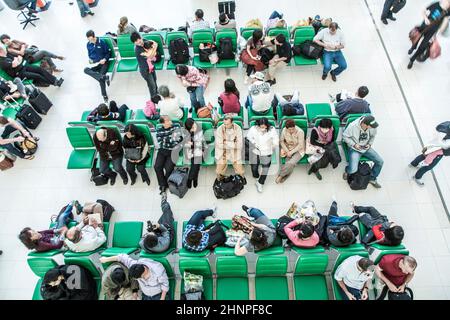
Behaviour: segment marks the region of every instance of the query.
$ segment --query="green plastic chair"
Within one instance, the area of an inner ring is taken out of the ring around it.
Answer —
[[[392,252],[405,250],[406,249],[404,245],[402,244],[401,244],[397,246],[389,246],[383,245],[376,243],[372,244],[370,244],[370,246],[382,251],[387,251]],[[362,240],[366,234],[367,234],[368,230],[365,225],[360,221],[362,220],[358,220],[359,232],[361,242]]]
[[[280,104],[278,104],[276,110],[278,123],[280,124],[284,121],[290,119],[306,119],[306,109],[304,115],[287,116],[283,115],[283,110]]]
[[[305,140],[307,136],[308,122],[305,116],[302,118],[298,118],[292,119],[299,128],[303,130],[305,138]],[[308,164],[308,157],[306,154],[299,160],[298,164]],[[281,124],[281,128],[280,135],[286,124],[286,120],[291,119],[289,118],[284,118]],[[286,158],[281,158],[281,164],[285,165],[286,161]]]
[[[42,278],[40,278],[37,282],[35,288],[33,292],[32,300],[34,301],[38,301],[43,300],[42,295],[41,297],[40,289],[42,285]]]
[[[111,54],[110,58],[108,62],[108,72],[113,74],[114,76],[115,70],[115,66],[117,62],[117,57],[116,55],[114,46],[111,38],[107,36],[103,36],[105,37],[99,37],[99,39],[100,39],[106,42],[106,43],[110,49]]]
[[[333,292],[334,292],[335,300],[343,300],[339,289],[339,285],[335,279],[334,278],[335,273],[337,269],[342,262],[348,258],[352,256],[358,255],[363,257],[368,258],[369,256],[367,251],[350,251],[348,252],[341,252],[338,257],[335,263],[332,274]]]
[[[185,293],[184,292],[184,272],[186,271],[190,273],[203,276],[203,288],[206,301],[207,300],[213,300],[213,281],[211,269],[208,260],[203,258],[180,258],[179,263],[179,268],[182,279],[181,284],[181,294]]]
[[[170,44],[170,41],[175,39],[180,38],[184,39],[188,45],[189,47],[189,41],[188,37],[186,33],[181,31],[171,31],[173,32],[168,32],[166,36],[166,44],[169,48]],[[176,66],[170,59],[170,56],[166,67],[167,70],[174,70]],[[188,65],[189,65],[189,61],[185,64]]]
[[[283,34],[286,38],[288,42],[290,38],[290,33],[288,29],[286,28],[280,28],[274,27],[276,28],[270,28],[267,33],[268,36],[271,37],[275,37],[279,35],[279,34]]]
[[[332,115],[331,107],[329,103],[310,103],[305,105],[305,107],[307,111],[307,116],[308,120],[310,123],[314,123],[315,119],[319,116],[328,116]]]
[[[13,107],[7,107],[1,111],[2,116],[12,119],[16,119],[16,117],[18,110],[17,110]]]
[[[117,37],[118,51],[120,55],[120,59],[118,63],[116,71],[119,72],[133,72],[138,70],[138,64],[135,53],[135,48],[134,44],[130,41],[130,35],[122,35]]]
[[[53,258],[49,257],[32,257],[34,258],[29,258],[28,257],[27,262],[32,272],[37,276],[41,278],[45,276],[46,272],[55,267],[58,265]]]
[[[108,257],[113,256],[120,254],[131,254],[139,248],[139,242],[141,238],[142,234],[143,226],[143,222],[139,221],[121,221],[115,223],[114,228],[114,232],[113,236],[112,247],[109,248],[102,252],[102,256]]]
[[[294,36],[294,45],[299,45],[305,41],[307,40],[311,40],[312,41],[315,35],[314,27],[310,26],[302,26],[304,27],[299,27],[295,29]],[[311,59],[304,57],[300,55],[301,56],[294,56],[293,58],[297,66],[302,65],[314,65],[318,64],[316,59]]]
[[[236,31],[232,30],[221,30],[216,33],[216,45],[218,49],[220,45],[220,39],[225,38],[231,38],[233,47],[233,51],[236,56],[237,52],[237,35]],[[221,59],[216,65],[217,68],[234,68],[238,67],[238,62],[234,59]]]
[[[215,66],[209,62],[204,62],[200,61],[199,52],[199,47],[201,43],[214,43],[214,36],[212,31],[210,30],[197,30],[192,33],[192,44],[194,55],[193,62],[193,66],[197,67],[198,68],[212,68]]]
[[[248,113],[248,121],[250,122],[255,119],[262,117],[265,117],[269,119],[273,119],[275,121],[274,113],[273,112],[273,108],[271,107],[267,110],[265,114],[256,113],[252,110],[251,106],[248,106],[248,108],[246,108]]]
[[[216,296],[217,300],[249,300],[249,288],[247,266],[247,262],[245,257],[229,256],[221,256],[217,258],[216,265],[217,280],[216,285]]]
[[[288,281],[286,275],[288,267],[288,260],[287,256],[263,256],[258,258],[256,265],[255,290],[256,296],[256,300],[289,300],[289,294]]]
[[[329,259],[327,254],[303,254],[298,258],[294,273],[294,284],[295,300],[328,300],[329,298],[325,273]]]
[[[241,27],[240,30],[240,34],[245,40],[249,40],[248,39],[253,36],[252,35],[255,30],[263,30],[259,28],[247,28]]]
[[[169,247],[166,251],[159,253],[149,253],[142,249],[140,252],[140,258],[147,258],[154,259],[158,261],[159,261],[158,258],[163,258],[165,257],[176,250],[177,242],[177,230],[178,224],[175,220],[173,225],[174,231],[174,237]]]
[[[245,108],[241,105],[239,113],[237,116],[233,116],[233,120],[235,120],[243,122],[244,120],[244,110]],[[224,113],[221,106],[219,104],[217,107],[216,105],[216,111],[217,109],[219,116],[220,114],[220,118],[223,118],[225,114]]]
[[[158,46],[157,50],[161,58],[160,62],[153,63],[155,70],[162,70],[164,66],[165,59],[164,54],[164,44],[162,35],[157,33],[149,32],[151,33],[141,33],[142,38],[145,40],[150,40],[156,42]]]
[[[88,169],[92,168],[92,167],[96,153],[96,151],[91,135],[86,127],[67,127],[66,130],[67,136],[71,145],[73,148],[67,165],[67,169]]]

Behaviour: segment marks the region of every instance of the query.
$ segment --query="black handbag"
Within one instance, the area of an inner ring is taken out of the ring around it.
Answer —
[[[93,181],[96,186],[99,186],[104,185],[108,183],[109,178],[104,175],[105,174],[100,173],[100,171],[97,167],[97,159],[94,159],[92,168],[91,169],[91,179],[89,180]]]
[[[378,300],[384,300],[387,294],[389,300],[413,300],[414,297],[412,289],[408,287],[406,287],[404,292],[391,292],[387,286],[385,285],[380,295],[377,299]]]
[[[124,155],[125,159],[134,161],[139,160],[142,158],[142,152],[140,147],[136,147],[138,148],[126,148],[124,149],[125,151]]]

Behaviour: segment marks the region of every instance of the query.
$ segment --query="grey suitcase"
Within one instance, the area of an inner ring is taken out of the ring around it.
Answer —
[[[179,198],[183,198],[186,193],[187,193],[188,189],[187,185],[189,168],[176,168],[171,174],[168,179],[169,191],[173,194],[177,195]]]

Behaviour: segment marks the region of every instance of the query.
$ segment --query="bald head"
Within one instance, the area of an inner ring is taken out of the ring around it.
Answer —
[[[96,136],[98,140],[102,142],[106,140],[107,136],[107,130],[105,129],[100,129],[96,132]]]

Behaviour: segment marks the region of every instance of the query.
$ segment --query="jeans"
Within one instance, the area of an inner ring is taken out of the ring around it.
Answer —
[[[51,74],[45,70],[39,67],[30,65],[27,65],[22,67],[22,68],[18,73],[18,77],[22,79],[30,79],[44,84],[55,85],[56,81],[57,81],[56,77]]]
[[[337,76],[338,75],[347,68],[347,64],[341,50],[333,52],[325,50],[323,52],[323,65],[324,63],[323,71],[323,75],[327,75],[330,71],[330,69],[332,74],[333,74]],[[332,66],[333,63],[335,63],[339,66],[333,70],[332,70],[331,70]]]
[[[392,13],[391,9],[393,5],[396,0],[385,0],[381,17],[382,20],[385,19],[389,17],[393,17],[393,13]]]
[[[107,97],[106,86],[106,76],[105,76],[108,71],[108,67],[109,65],[107,61],[106,63],[97,65],[97,66],[90,68],[87,67],[84,69],[84,73],[90,76],[99,82],[101,90],[101,93],[103,97]]]
[[[152,296],[146,296],[143,292],[142,294],[142,300],[161,300],[161,296],[162,294],[160,293],[156,295]],[[165,300],[170,300],[170,295],[168,291],[165,298]]]
[[[13,83],[17,86],[17,89],[22,96],[28,95],[28,92],[26,91],[29,91],[25,86],[20,78],[17,77],[13,79]]]
[[[272,155],[266,156],[259,156],[259,155],[255,157],[257,158],[255,159],[254,157],[252,162],[251,160],[251,167],[252,173],[254,178],[259,178],[258,182],[263,185],[264,184],[267,177],[268,172],[271,165],[271,161]],[[263,166],[262,167],[261,176],[259,173],[259,165]]]
[[[100,172],[106,176],[111,179],[115,179],[118,172],[123,180],[127,180],[128,178],[122,164],[123,157],[121,155],[120,157],[110,160],[106,161],[100,158],[100,169],[99,167]],[[109,166],[110,162],[111,161],[113,165],[114,171],[116,171],[117,173],[113,172]]]
[[[158,221],[159,225],[163,225],[169,230],[170,238],[170,242],[171,244],[173,240],[175,235],[174,222],[174,216],[169,203],[165,201],[161,203],[161,209],[163,213],[162,214]]]
[[[432,163],[426,166],[419,168],[415,175],[416,180],[417,179],[421,179],[425,173],[433,169],[440,161],[442,159],[443,155],[439,155],[433,159]],[[412,165],[416,167],[421,161],[425,160],[425,156],[422,154],[418,156],[411,162],[411,166]]]
[[[89,5],[87,4],[82,0],[76,0],[80,13],[81,17],[85,17],[87,14],[87,13],[91,11]]]
[[[283,16],[278,12],[277,11],[273,11],[270,16],[269,19],[273,19],[277,18],[282,19]]]
[[[157,80],[156,76],[156,72],[151,72],[151,73],[147,70],[146,72],[142,72],[141,70],[141,76],[143,77],[147,84],[149,90],[150,96],[151,97],[152,97],[158,94]]]
[[[355,213],[365,213],[362,215],[360,215],[359,219],[363,225],[367,228],[367,232],[361,240],[361,243],[367,244],[374,240],[375,238],[372,228],[377,225],[382,224],[389,223],[387,216],[382,215],[378,210],[373,207],[355,206],[354,209]]]
[[[205,88],[202,86],[197,86],[194,92],[189,92],[191,104],[191,107],[196,110],[199,108],[206,106],[204,95]]]
[[[261,224],[271,227],[274,227],[273,224],[269,218],[260,210],[256,208],[249,208],[248,212],[247,212],[249,216],[255,219],[254,223]]]
[[[361,153],[349,147],[349,162],[345,170],[347,174],[352,174],[356,172],[358,168],[359,161],[362,155],[363,155],[370,160],[374,162],[374,165],[371,171],[371,180],[376,180],[381,171],[384,162],[380,155],[376,151],[371,148],[364,153]]]
[[[136,168],[138,169],[137,170],[141,175],[143,181],[145,182],[150,180],[149,176],[146,170],[146,163],[148,159],[148,155],[147,157],[138,163],[134,163],[127,160],[126,163],[126,170],[130,177],[132,181],[136,180],[137,176],[136,172]]]
[[[255,72],[255,66],[253,65],[247,65],[246,70],[246,74],[248,77],[253,73]]]
[[[154,169],[157,177],[159,188],[168,188],[168,183],[167,181],[170,175],[174,171],[175,164],[172,160],[172,150],[164,149],[159,149],[155,162]]]
[[[346,285],[345,285],[347,289],[357,300],[361,300],[361,290],[360,290],[353,288],[349,287]],[[339,290],[341,294],[342,298],[342,300],[349,300],[347,296],[344,292],[340,286],[339,285]]]
[[[56,224],[55,229],[59,229],[63,227],[63,226],[67,226],[70,221],[70,215],[72,214],[73,204],[71,203],[69,203],[66,208],[65,211],[58,215],[57,221]]]
[[[32,57],[33,61],[37,62],[38,61],[43,60],[47,61],[50,66],[52,70],[56,69],[56,66],[53,61],[52,58],[57,58],[58,56],[48,51],[44,50],[40,50],[33,54]]]
[[[187,224],[189,225],[193,225],[198,227],[204,224],[204,220],[208,217],[213,215],[213,210],[209,209],[208,210],[204,210],[196,211],[193,215],[189,220]]]

